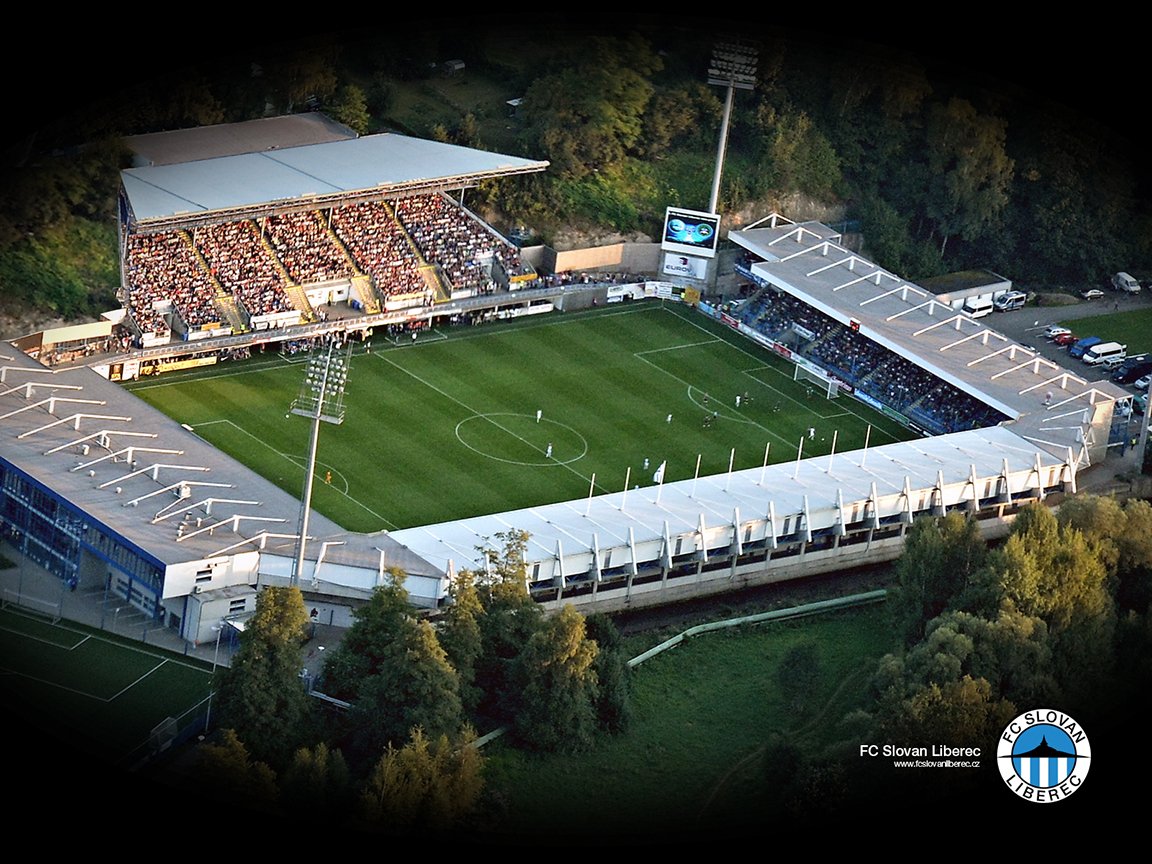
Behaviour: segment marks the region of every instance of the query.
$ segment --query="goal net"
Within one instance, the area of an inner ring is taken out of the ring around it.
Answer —
[[[824,374],[800,365],[794,365],[794,380],[808,387],[810,391],[814,391],[830,399],[838,398],[840,389],[836,381]]]

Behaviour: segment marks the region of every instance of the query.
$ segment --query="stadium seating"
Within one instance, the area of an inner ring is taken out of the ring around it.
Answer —
[[[739,308],[739,318],[743,323],[819,366],[857,390],[907,417],[927,432],[938,434],[994,425],[1006,419],[1004,415],[920,367],[789,295],[770,288],[764,288],[744,301]]]
[[[419,295],[426,304],[434,302],[434,285],[444,285],[449,290],[491,291],[508,280],[532,272],[522,261],[519,249],[440,194],[406,197],[395,202],[364,202],[323,211],[309,210],[198,227],[191,233],[181,230],[152,234],[131,234],[127,237],[124,266],[127,313],[141,341],[169,339],[172,327],[189,331],[221,326],[226,316],[222,301],[233,297],[247,318],[293,311],[291,292],[297,286],[352,280],[367,274],[381,297]],[[447,283],[425,277],[430,268],[436,270]]]

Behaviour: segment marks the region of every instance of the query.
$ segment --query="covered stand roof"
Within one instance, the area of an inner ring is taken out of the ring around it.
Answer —
[[[429,190],[473,186],[486,179],[543,171],[548,163],[390,133],[283,148],[279,147],[189,162],[126,169],[122,174],[122,185],[130,223],[137,231],[164,230],[187,223],[251,217],[296,208],[311,208]]]
[[[125,142],[133,154],[133,164],[137,167],[175,164],[227,156],[350,139],[358,136],[354,131],[318,111],[142,134],[125,137]]]
[[[55,371],[46,369],[20,351],[0,352],[0,450],[7,461],[164,566],[238,552],[263,550],[292,557],[299,531],[300,501],[107,378],[86,367]],[[390,560],[414,575],[438,575],[432,567],[385,535],[352,535],[314,510],[310,516],[308,558],[314,561],[325,538],[344,540],[341,557],[375,562],[384,546]]]
[[[500,550],[497,534],[516,529],[530,534],[526,560],[586,554],[598,549],[638,545],[708,529],[725,529],[726,542],[731,541],[733,525],[774,516],[778,520],[799,513],[814,514],[812,529],[831,526],[842,505],[902,495],[906,492],[968,484],[972,479],[1073,468],[1068,458],[1055,457],[1001,426],[793,461],[695,479],[672,482],[566,502],[390,532],[392,538],[442,569],[483,568],[480,549]]]

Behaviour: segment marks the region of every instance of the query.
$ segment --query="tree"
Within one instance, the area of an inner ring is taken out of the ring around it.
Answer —
[[[1003,609],[992,620],[961,611],[949,611],[929,623],[924,640],[907,651],[903,668],[905,692],[913,692],[922,686],[954,683],[965,677],[988,681],[992,697],[1013,701],[1017,704],[1043,704],[1059,697],[1060,690],[1052,674],[1052,653],[1047,626],[1042,619],[1011,609]]]
[[[513,530],[496,534],[499,546],[488,546],[480,549],[485,559],[485,570],[475,574],[475,581],[484,612],[480,620],[482,650],[475,667],[474,685],[484,694],[477,711],[489,721],[497,724],[512,722],[520,710],[524,695],[519,684],[513,677],[514,666],[522,650],[541,626],[543,619],[541,607],[533,601],[527,589],[524,556],[529,537],[528,532]]]
[[[1121,504],[1111,497],[1081,494],[1062,502],[1057,514],[1058,523],[1079,529],[1097,551],[1108,570],[1112,592],[1120,608],[1143,613],[1152,599],[1152,503],[1139,499],[1131,499]]]
[[[1010,701],[997,698],[986,680],[963,676],[958,680],[942,684],[930,684],[920,689],[910,698],[899,703],[896,711],[881,719],[879,735],[885,736],[878,740],[919,742],[930,741],[947,742],[949,746],[986,748],[1000,733],[1017,712],[1016,706]]]
[[[517,740],[529,748],[546,752],[574,752],[586,748],[593,739],[596,726],[596,705],[599,694],[594,664],[598,651],[596,643],[587,639],[583,616],[573,606],[565,605],[532,636],[517,659],[517,679],[523,692],[520,709],[514,719]]]
[[[402,625],[413,614],[409,596],[404,587],[406,576],[403,570],[393,567],[386,572],[385,584],[375,587],[367,603],[353,611],[354,622],[338,646],[326,657],[321,683],[326,694],[348,701],[355,701],[362,683],[376,673]]]
[[[481,619],[485,613],[475,581],[475,576],[471,571],[463,570],[458,573],[452,581],[449,590],[449,601],[439,632],[439,640],[449,661],[457,671],[461,702],[466,712],[471,713],[480,703],[482,694],[475,684],[477,664],[483,652],[483,638]]]
[[[1125,521],[1125,530],[1119,541],[1120,552],[1117,571],[1118,582],[1115,592],[1117,603],[1122,610],[1130,610],[1146,616],[1152,603],[1152,503],[1139,499],[1131,499],[1124,505]]]
[[[866,243],[865,253],[874,261],[890,271],[916,278],[933,275],[940,269],[938,253],[931,244],[915,239],[907,217],[886,200],[877,195],[864,197],[859,203],[858,214],[861,220]]]
[[[527,149],[540,152],[549,159],[560,179],[578,178],[616,165],[640,140],[645,112],[654,89],[650,77],[662,67],[662,61],[642,37],[633,34],[619,37],[593,36],[583,42],[527,88],[520,111],[526,119]]]
[[[297,109],[297,105],[312,99],[325,100],[336,91],[338,84],[337,72],[341,50],[336,38],[326,35],[321,35],[304,42],[284,42],[267,46],[267,54],[259,60],[263,79],[266,83],[268,97],[276,99],[283,113],[291,113]]]
[[[401,748],[390,745],[373,770],[361,797],[359,816],[364,827],[394,834],[407,834],[421,830],[459,827],[473,814],[483,790],[483,757],[474,744],[476,735],[467,728],[454,743],[445,734],[431,740],[420,728],[412,730],[411,739]]]
[[[476,583],[486,610],[501,607],[514,608],[530,604],[534,606],[528,594],[525,556],[530,536],[528,531],[512,529],[495,534],[495,543],[479,548],[484,560],[484,572],[476,575]]]
[[[610,733],[618,733],[626,730],[632,720],[633,710],[631,699],[632,670],[627,661],[619,631],[611,619],[601,613],[593,613],[585,618],[585,629],[587,638],[594,642],[598,648],[593,668],[598,684],[598,697],[596,701],[597,722],[601,729]]]
[[[331,749],[324,742],[313,748],[302,748],[296,751],[291,762],[282,773],[280,784],[281,804],[288,815],[312,819],[328,824],[339,823],[346,819],[348,805],[354,799],[349,768],[340,750]]]
[[[898,584],[892,600],[893,617],[906,645],[914,644],[922,638],[926,623],[940,614],[967,588],[970,581],[982,566],[988,551],[974,520],[954,511],[941,518],[922,518],[916,521],[908,533],[902,553],[896,564],[895,573]]]
[[[826,137],[817,129],[808,115],[801,111],[790,110],[778,113],[773,112],[761,119],[764,124],[765,147],[764,160],[771,168],[770,180],[772,188],[779,193],[801,192],[818,197],[830,197],[839,190],[842,182],[838,157]]]
[[[196,792],[226,803],[263,813],[273,814],[278,812],[279,796],[275,771],[265,763],[252,758],[248,749],[232,729],[224,729],[216,740],[202,742],[194,751],[190,781]]]
[[[1075,690],[1086,696],[1093,682],[1104,679],[1110,670],[1117,617],[1107,567],[1086,535],[1071,525],[1061,525],[1054,514],[1040,503],[1021,509],[1008,539],[993,553],[973,593],[982,607],[1013,610],[1043,619],[1049,629],[1055,678],[1069,696]]]
[[[949,238],[956,233],[966,240],[972,240],[998,221],[1008,201],[1008,194],[1015,164],[1006,151],[1007,124],[1000,118],[978,114],[973,105],[964,99],[952,98],[944,105],[933,106],[928,115],[927,134],[929,182],[925,207],[941,240],[940,253],[943,258]]]
[[[1014,124],[1017,161],[1011,210],[1017,248],[1028,251],[1013,258],[1019,280],[1048,281],[1054,284],[1092,282],[1116,268],[1115,263],[1130,253],[1125,249],[1137,218],[1132,205],[1141,199],[1137,174],[1123,147],[1117,147],[1113,132],[1086,122],[1063,106],[1047,102],[1025,105],[1026,115]]]
[[[311,705],[300,675],[301,663],[300,650],[305,638],[308,617],[300,590],[293,587],[266,587],[257,596],[256,610],[240,637],[240,646],[230,667],[221,671],[218,697],[220,727],[233,729],[255,758],[276,767],[283,766],[311,732]]]
[[[358,696],[349,713],[349,723],[353,730],[353,745],[359,764],[373,764],[389,745],[406,739],[412,728],[421,727],[431,736],[457,735],[463,720],[457,677],[438,642],[433,627],[425,620],[407,619],[398,631],[375,672],[361,684]]]
[[[325,107],[326,112],[335,120],[360,134],[366,134],[371,131],[372,121],[368,108],[366,95],[362,89],[354,84],[343,84],[338,88],[334,97]]]
[[[453,142],[461,146],[482,149],[482,143],[480,137],[480,128],[476,117],[473,113],[469,112],[463,116],[453,132],[452,138]]]
[[[703,83],[698,82],[676,89],[655,92],[643,116],[644,132],[639,146],[644,147],[644,156],[659,158],[668,152],[676,143],[697,138],[703,131],[717,128],[722,109],[714,91]]]

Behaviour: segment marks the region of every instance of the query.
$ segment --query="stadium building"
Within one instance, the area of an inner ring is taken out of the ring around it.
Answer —
[[[484,181],[544,170],[548,164],[390,134],[358,137],[325,122],[282,118],[288,127],[263,121],[135,141],[142,164],[124,172],[121,199],[122,309],[94,326],[15,340],[0,362],[0,513],[5,539],[67,584],[99,585],[191,643],[210,640],[222,620],[243,620],[263,586],[298,584],[326,623],[343,624],[393,567],[404,569],[412,602],[430,610],[443,604],[454,571],[486,567],[483,553],[506,531],[528,531],[527,584],[547,608],[570,602],[587,611],[617,611],[889,560],[897,555],[915,518],[958,510],[974,515],[986,537],[1003,536],[1020,506],[1075,492],[1078,478],[1128,441],[1120,406],[1130,395],[1109,382],[1089,382],[847,249],[828,226],[773,217],[727,236],[743,252],[738,271],[756,289],[742,302],[717,309],[695,299],[704,285],[644,280],[573,286],[538,268],[520,248],[462,208],[463,190]],[[301,554],[302,502],[134,397],[116,382],[191,366],[215,364],[254,348],[313,340],[344,340],[384,328],[423,326],[456,316],[535,314],[624,298],[684,301],[796,365],[796,374],[827,397],[858,399],[922,432],[916,440],[667,483],[539,507],[389,532],[355,534],[312,512]],[[469,254],[452,261],[427,220],[442,226],[467,225]],[[646,272],[659,271],[657,248]]]

